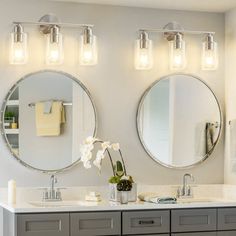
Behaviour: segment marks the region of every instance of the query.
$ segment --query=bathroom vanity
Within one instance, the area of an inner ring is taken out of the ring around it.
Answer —
[[[0,205],[3,209],[3,236],[88,236],[117,235],[208,236],[231,236],[236,235],[236,200],[225,200],[225,190],[223,186],[217,191],[211,185],[212,193],[208,186],[200,192],[193,195],[186,178],[190,177],[193,182],[192,175],[186,173],[183,183],[183,188],[179,191],[169,188],[164,192],[162,186],[151,188],[149,192],[155,192],[170,196],[191,197],[207,197],[211,193],[211,198],[199,201],[179,202],[175,204],[160,204],[137,202],[123,205],[105,200],[100,203],[85,202],[77,199],[85,199],[79,188],[73,198],[68,188],[65,193],[65,199],[61,194],[61,188],[55,189],[55,177],[51,178],[50,190],[46,190],[44,195],[38,194],[31,198],[25,191],[15,205],[8,205],[6,198],[3,201],[0,193]],[[81,154],[79,147],[87,137],[96,137],[97,125],[97,115],[94,102],[87,88],[76,78],[64,72],[46,70],[29,74],[22,78],[10,89],[5,98],[1,110],[0,128],[4,142],[13,156],[19,163],[32,170],[53,175],[71,168],[80,162]],[[144,93],[138,106],[136,123],[140,143],[149,156],[158,164],[171,169],[181,169],[193,167],[204,162],[214,151],[222,132],[223,120],[221,108],[217,97],[208,85],[196,76],[185,74],[172,74],[159,79],[152,84]],[[44,121],[52,111],[54,102],[60,102],[61,107],[57,122],[60,128],[58,136],[49,133],[39,136],[38,127],[50,127],[51,121]],[[13,129],[8,124],[8,116],[13,112],[20,129]],[[97,189],[101,194],[108,191],[108,184],[103,190]],[[37,119],[40,112],[44,119]],[[43,107],[43,111],[39,112],[38,107]],[[231,199],[236,199],[236,191]],[[104,195],[101,199],[109,199]],[[66,119],[61,120],[66,114]]]
[[[103,202],[96,205],[86,205],[79,201],[77,206],[51,207],[34,207],[29,204],[24,204],[12,207],[2,204],[4,211],[4,236],[71,236],[118,235],[160,235],[165,236],[169,235],[174,236],[236,236],[236,202],[211,201],[213,202],[184,203],[180,204],[164,205],[139,202],[126,205],[121,205],[117,203]]]

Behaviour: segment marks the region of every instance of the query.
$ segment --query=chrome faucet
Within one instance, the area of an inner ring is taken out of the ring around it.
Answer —
[[[55,188],[55,184],[57,183],[57,178],[53,174],[50,178],[50,186],[49,188],[45,188],[44,190],[43,197],[43,201],[62,201],[61,192],[60,190],[63,188]]]
[[[187,179],[189,178],[193,183],[194,179],[194,178],[192,174],[190,174],[186,173],[185,175],[184,173],[183,180],[183,184],[182,186],[178,188],[177,192],[177,196],[178,198],[185,197],[193,197],[193,193],[192,188],[188,183]]]

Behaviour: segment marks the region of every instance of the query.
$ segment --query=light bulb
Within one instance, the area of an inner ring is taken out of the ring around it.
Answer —
[[[97,57],[98,59],[97,50],[97,40],[96,36],[93,35],[92,30],[90,27],[86,27],[84,30],[82,35],[81,35],[80,54],[80,64],[83,65],[93,65],[97,64]]]
[[[218,66],[218,56],[217,43],[214,41],[213,36],[212,34],[207,34],[205,40],[202,45],[202,70],[216,70]]]
[[[174,40],[170,41],[169,43],[170,61],[169,65],[171,70],[183,70],[186,66],[185,46],[185,42],[183,39],[182,34],[178,33],[176,33],[175,37],[174,35]]]
[[[23,32],[23,27],[19,24],[14,26],[14,31],[15,32],[11,33],[10,53],[10,64],[18,64],[18,65],[22,64],[26,64],[28,60],[28,51],[27,38],[27,34]]]
[[[153,54],[152,41],[148,39],[148,34],[145,32],[141,32],[140,35],[140,39],[136,40],[135,43],[135,62],[134,60],[135,69],[140,70],[150,70],[153,66]]]
[[[58,65],[62,64],[64,59],[63,44],[62,34],[59,32],[60,30],[58,26],[53,26],[50,31],[50,33],[51,34],[47,35],[47,40],[46,59],[46,64],[49,65]]]

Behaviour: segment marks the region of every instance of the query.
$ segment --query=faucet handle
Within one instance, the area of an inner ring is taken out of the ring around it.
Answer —
[[[193,183],[195,180],[194,176],[191,174],[190,173],[190,177],[192,181]]]
[[[193,190],[191,186],[187,186],[187,196],[192,197],[193,195]]]

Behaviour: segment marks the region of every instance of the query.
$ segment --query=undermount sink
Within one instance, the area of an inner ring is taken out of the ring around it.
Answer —
[[[95,202],[81,201],[53,201],[49,202],[45,201],[30,201],[32,202],[27,202],[31,205],[37,207],[64,207],[81,206],[95,206],[99,203]]]

